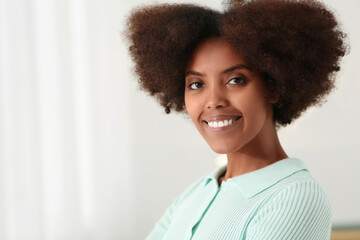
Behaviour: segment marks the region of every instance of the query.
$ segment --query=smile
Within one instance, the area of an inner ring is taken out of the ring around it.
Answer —
[[[240,116],[235,119],[230,119],[232,118],[216,121],[207,121],[209,122],[204,121],[210,128],[215,130],[216,129],[220,130],[231,127],[233,125],[240,119],[243,118]]]

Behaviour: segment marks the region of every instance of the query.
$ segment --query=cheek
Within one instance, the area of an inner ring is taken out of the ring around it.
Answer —
[[[192,120],[192,121],[194,125],[200,133],[202,136],[204,130],[202,126],[202,122],[200,121],[200,117],[203,112],[203,106],[201,101],[201,97],[198,96],[200,95],[190,95],[190,94],[187,96],[185,96],[185,107],[187,112]]]
[[[191,101],[189,101],[189,98],[187,94],[186,95],[186,91],[184,95],[184,100],[185,108],[188,114],[191,115],[190,112],[191,114],[191,104],[190,106]]]
[[[261,128],[265,121],[267,116],[267,106],[266,102],[263,98],[263,96],[257,96],[257,97],[252,103],[250,108],[248,108],[249,112],[249,116],[248,116],[253,123],[253,127],[256,128]]]
[[[261,92],[254,91],[250,91],[245,94],[240,95],[236,100],[233,100],[233,102],[236,101],[237,107],[237,108],[241,110],[244,116],[245,126],[247,128],[251,127],[252,128],[258,128],[258,125],[261,125],[264,121],[266,117],[267,105],[264,97]]]
[[[185,93],[184,101],[185,103],[185,107],[187,112],[192,119],[194,121],[197,114],[198,105],[195,97],[189,94],[187,94]]]

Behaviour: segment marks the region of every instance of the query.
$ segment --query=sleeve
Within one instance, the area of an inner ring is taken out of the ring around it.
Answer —
[[[162,217],[156,223],[153,229],[150,233],[145,240],[160,240],[163,238],[169,227],[176,211],[179,206],[188,196],[192,194],[197,187],[203,182],[204,178],[202,177],[194,183],[185,189],[182,194],[175,199],[172,203],[166,210]]]
[[[289,239],[294,240],[330,240],[332,213],[332,207],[328,196],[319,184],[315,180],[296,182],[291,184],[280,191],[265,204],[258,212],[247,227],[246,240],[285,240]]]

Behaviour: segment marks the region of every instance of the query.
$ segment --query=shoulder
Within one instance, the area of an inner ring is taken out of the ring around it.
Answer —
[[[309,211],[309,214],[315,214],[314,211],[325,211],[331,213],[332,211],[332,207],[330,199],[328,195],[320,184],[312,177],[308,171],[302,171],[282,182],[268,199],[265,204],[273,207],[277,206],[283,208],[288,206],[290,211],[296,211],[305,213]]]
[[[249,226],[248,234],[252,235],[256,235],[262,232],[270,226],[277,229],[278,233],[271,232],[272,239],[283,239],[278,237],[291,236],[291,239],[328,239],[331,230],[332,210],[331,202],[327,194],[317,181],[310,176],[305,176],[306,174],[302,177],[298,176],[290,181],[286,182],[265,201],[253,218]]]
[[[308,171],[301,171],[289,178],[281,184],[279,184],[278,188],[271,197],[270,203],[281,199],[289,201],[296,201],[296,203],[302,203],[309,207],[311,206],[317,208],[315,207],[326,206],[331,208],[331,202],[328,195],[318,181],[316,181]]]
[[[304,210],[309,210],[326,209],[330,212],[332,207],[331,206],[331,202],[327,194],[320,184],[312,178],[307,179],[303,179],[291,182],[278,191],[273,197],[270,203],[274,203],[280,200],[289,204],[292,204],[297,207]]]

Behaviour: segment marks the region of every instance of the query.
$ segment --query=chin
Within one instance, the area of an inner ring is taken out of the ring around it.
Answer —
[[[228,154],[236,151],[237,149],[233,148],[235,147],[230,147],[227,145],[209,145],[211,149],[215,152],[219,154]]]

